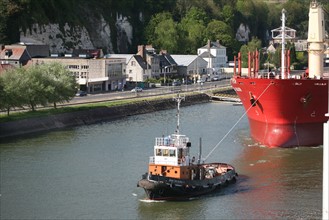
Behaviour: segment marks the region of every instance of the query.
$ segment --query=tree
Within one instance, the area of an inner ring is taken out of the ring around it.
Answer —
[[[309,9],[308,11],[309,4],[305,4],[305,1],[299,1],[293,0],[295,1],[287,1],[283,6],[286,10],[287,11],[286,15],[287,19],[286,22],[286,26],[294,28],[297,32],[299,36],[303,38],[307,38],[308,26],[308,15]]]
[[[67,102],[73,98],[76,92],[77,85],[75,77],[71,72],[62,65],[59,63],[55,62],[53,63],[45,64],[42,68],[42,70],[46,73],[48,80],[48,85],[45,90],[47,98],[49,103],[53,103],[55,109],[56,107],[56,103],[60,103]]]
[[[181,21],[179,24],[179,29],[181,34],[180,38],[184,49],[183,48],[183,53],[192,54],[196,53],[197,48],[201,45],[205,43],[206,38],[205,33],[205,24],[207,23],[208,19],[208,18],[204,10],[193,7],[192,7]]]
[[[36,65],[37,66],[33,66],[26,69],[25,77],[24,78],[23,76],[21,80],[25,83],[21,86],[23,87],[25,92],[24,94],[26,98],[26,104],[33,110],[31,111],[35,111],[38,104],[39,105],[46,106],[48,103],[47,95],[50,88],[47,87],[51,86],[49,84],[47,75],[42,71],[42,66]]]
[[[77,87],[76,80],[72,73],[59,63],[46,64],[38,65],[27,68],[19,68],[7,70],[0,78],[0,109],[6,109],[9,115],[10,108],[29,106],[33,112],[38,105],[46,106],[50,103],[53,103],[56,109],[56,103],[61,103],[68,101],[74,97]]]
[[[258,38],[254,37],[253,37],[251,41],[246,45],[241,46],[240,50],[242,59],[242,66],[244,67],[248,67],[248,52],[255,52],[256,50],[260,51],[261,47],[261,42]]]
[[[225,5],[222,10],[221,15],[221,17],[225,23],[232,26],[233,25],[234,17],[234,12],[233,8],[229,5]]]
[[[231,43],[232,38],[233,34],[232,29],[225,23],[221,21],[217,20],[213,20],[209,23],[208,24],[206,30],[206,34],[207,38],[213,40],[213,41],[217,40],[217,39],[221,41],[224,46],[226,46]]]
[[[177,51],[178,45],[178,39],[177,24],[172,20],[174,19],[170,18],[160,22],[155,28],[154,34],[156,39],[154,42],[155,47],[160,49],[164,49],[171,53],[175,53]]]
[[[227,48],[227,54],[230,59],[232,59],[234,55],[235,54],[236,54],[240,47],[240,45],[235,38],[232,30],[231,27],[222,21],[217,20],[213,20],[207,25],[206,30],[206,37],[212,41],[214,41],[219,40],[221,44]]]
[[[7,111],[7,115],[9,115],[10,111],[11,108],[20,107],[24,106],[25,100],[25,91],[22,90],[22,82],[21,78],[24,74],[24,69],[19,68],[21,69],[10,69],[6,71],[2,76],[1,74],[0,80],[2,84],[2,86],[0,98],[0,109],[5,110]]]
[[[170,19],[172,18],[170,13],[168,12],[163,12],[161,13],[155,14],[151,19],[145,29],[145,36],[149,44],[153,44],[156,40],[155,31],[156,28],[159,24],[160,23],[165,20]]]
[[[19,28],[20,22],[19,18],[23,12],[23,6],[21,6],[25,4],[25,1],[7,0],[0,0],[0,43],[7,44],[13,43],[19,41]]]

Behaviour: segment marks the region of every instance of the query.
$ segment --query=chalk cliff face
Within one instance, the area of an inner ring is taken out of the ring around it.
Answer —
[[[50,53],[68,53],[72,51],[72,49],[92,49],[99,48],[103,49],[104,53],[114,53],[114,51],[118,51],[120,53],[128,53],[128,48],[132,45],[133,33],[133,28],[126,17],[117,14],[115,25],[110,25],[100,14],[99,18],[93,18],[88,21],[89,25],[85,27],[83,26],[71,26],[67,23],[62,27],[58,24],[44,24],[46,25],[33,24],[31,28],[24,32],[20,29],[20,41],[27,43],[40,43],[50,45]]]

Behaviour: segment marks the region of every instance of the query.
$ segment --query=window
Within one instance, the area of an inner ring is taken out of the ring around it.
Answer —
[[[87,78],[87,72],[81,72],[81,74],[80,78]]]
[[[171,157],[175,157],[175,150],[174,149],[170,149],[169,152],[169,156]]]
[[[112,63],[114,64],[110,64],[108,67],[108,75],[109,77],[114,76],[118,76],[122,75],[123,70],[122,69],[122,63]]]
[[[163,154],[163,156],[169,156],[169,150],[168,149],[164,149]]]
[[[79,65],[70,65],[69,64],[68,69],[79,69]]]
[[[162,152],[161,149],[156,149],[156,156],[162,156]]]

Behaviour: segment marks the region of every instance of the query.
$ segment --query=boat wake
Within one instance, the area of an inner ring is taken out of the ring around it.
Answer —
[[[138,200],[141,202],[148,203],[156,203],[167,202],[164,200],[153,200],[145,198],[146,199],[142,199]]]

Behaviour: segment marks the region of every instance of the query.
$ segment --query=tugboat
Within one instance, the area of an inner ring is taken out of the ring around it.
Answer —
[[[190,156],[189,151],[191,144],[187,136],[179,133],[180,102],[186,98],[179,95],[173,99],[177,102],[177,127],[174,134],[164,137],[155,137],[154,155],[149,158],[148,172],[142,175],[142,179],[138,181],[137,187],[142,187],[145,191],[149,200],[187,200],[191,198],[210,193],[221,188],[222,186],[226,186],[231,183],[235,183],[238,175],[233,166],[225,163],[213,162],[215,163],[203,163],[201,156],[201,140],[200,143],[200,151],[197,159]]]

